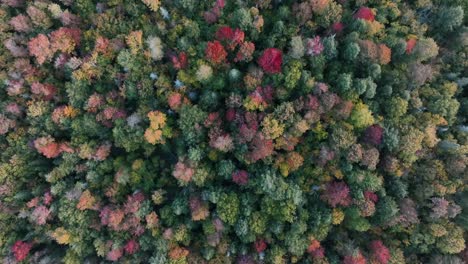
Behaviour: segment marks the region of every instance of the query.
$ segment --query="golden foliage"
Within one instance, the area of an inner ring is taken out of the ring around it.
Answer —
[[[69,244],[70,242],[70,238],[71,236],[69,232],[62,227],[59,227],[52,232],[51,236],[56,240],[58,244]]]
[[[81,196],[77,205],[78,210],[82,210],[91,209],[94,205],[96,201],[96,200],[92,195],[89,190],[85,190],[81,195]]]
[[[163,113],[159,111],[152,111],[147,114],[147,115],[150,121],[150,127],[154,129],[158,129],[163,128],[166,122],[166,115]]]
[[[332,212],[332,224],[335,225],[339,225],[344,219],[344,212],[340,209],[338,208],[334,208]]]
[[[164,127],[166,123],[166,115],[163,113],[159,111],[152,111],[147,114],[147,116],[150,121],[150,126],[145,132],[144,136],[145,138],[149,143],[154,145],[160,143],[164,143],[163,135],[163,131],[162,130]]]
[[[72,118],[76,117],[76,116],[78,113],[78,109],[74,108],[71,106],[66,106],[63,113],[65,117]]]
[[[130,35],[126,36],[126,44],[129,46],[132,53],[132,54],[136,54],[142,47],[142,38],[143,32],[140,30],[136,31],[134,31],[128,34]]]
[[[149,143],[154,145],[158,143],[162,143],[163,142],[162,137],[162,131],[157,129],[149,128],[145,131],[144,137]]]
[[[149,7],[152,11],[156,12],[158,9],[160,5],[160,0],[142,0],[143,3]]]

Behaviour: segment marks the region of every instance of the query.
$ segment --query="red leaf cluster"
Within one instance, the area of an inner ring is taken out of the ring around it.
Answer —
[[[225,4],[225,0],[216,0],[216,1],[212,9],[204,13],[204,18],[207,23],[214,23],[218,20],[221,15],[222,9],[224,8]]]
[[[406,46],[406,53],[409,54],[411,53],[417,42],[417,40],[413,38],[412,38],[408,40],[407,39]]]
[[[233,50],[238,45],[242,44],[244,40],[245,34],[244,32],[237,28],[234,30],[228,26],[221,26],[217,31],[215,35],[216,39],[226,44],[226,46],[229,50]]]
[[[377,262],[375,263],[382,264],[387,264],[391,256],[390,253],[389,249],[383,244],[381,240],[375,240],[371,242],[369,247],[372,253],[372,259]]]
[[[131,241],[130,239],[124,247],[125,252],[128,254],[132,254],[136,253],[139,249],[140,247],[138,243],[133,238]]]
[[[267,244],[264,239],[258,239],[254,242],[254,246],[256,250],[258,253],[262,252],[267,248]]]
[[[234,182],[239,185],[246,185],[248,182],[248,175],[247,171],[243,170],[239,170],[235,172],[232,175],[233,182]]]
[[[345,256],[343,260],[343,264],[366,264],[367,262],[365,257],[359,252],[357,254]]]
[[[364,137],[364,141],[367,143],[375,145],[380,145],[382,142],[383,133],[383,129],[380,125],[376,124],[369,127],[365,130]]]
[[[265,72],[268,73],[272,74],[279,73],[281,72],[282,58],[282,54],[281,50],[274,48],[267,48],[262,54],[258,60],[258,63]]]
[[[186,53],[184,52],[182,52],[177,55],[172,55],[171,57],[171,61],[173,64],[174,68],[178,70],[186,68],[188,64],[188,58]]]
[[[362,7],[354,14],[354,18],[359,19],[361,19],[369,21],[373,21],[375,20],[375,16],[372,10],[373,9],[371,9],[367,7]]]
[[[322,199],[326,201],[330,206],[335,207],[339,205],[344,206],[348,206],[351,202],[351,198],[349,193],[350,191],[349,187],[343,182],[333,182],[328,184],[327,184],[325,192],[322,196]]]
[[[16,241],[12,247],[12,251],[17,261],[23,261],[27,256],[32,247],[32,243],[25,242],[18,240],[20,241]]]
[[[225,61],[227,54],[227,53],[222,45],[219,41],[216,40],[212,42],[208,42],[207,46],[205,50],[206,58],[211,62],[215,64],[219,64]]]

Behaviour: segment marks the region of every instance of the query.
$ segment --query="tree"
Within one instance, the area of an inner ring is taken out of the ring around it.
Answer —
[[[462,25],[464,17],[464,11],[462,6],[440,6],[437,13],[435,13],[435,17],[432,21],[432,26],[433,24],[434,29],[442,34],[447,33],[453,31],[458,27]]]
[[[360,129],[367,127],[373,124],[374,122],[374,118],[372,115],[372,113],[367,105],[361,102],[358,102],[354,107],[349,119],[351,124],[352,124],[355,128]]]
[[[230,193],[223,193],[220,197],[219,201],[217,203],[217,212],[221,220],[230,225],[234,225],[238,218],[239,212],[239,200],[236,194],[232,192]]]

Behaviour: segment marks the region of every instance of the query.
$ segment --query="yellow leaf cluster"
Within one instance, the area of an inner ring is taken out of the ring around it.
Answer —
[[[46,102],[41,100],[37,101],[29,101],[27,102],[28,106],[28,116],[35,117],[42,116],[48,110],[48,106]]]
[[[154,129],[158,129],[163,128],[166,122],[166,115],[163,113],[159,111],[152,111],[147,114],[147,115],[150,121],[150,127]]]
[[[150,121],[150,126],[145,132],[144,136],[145,138],[149,143],[154,145],[159,143],[163,143],[164,141],[161,129],[165,126],[166,122],[166,115],[163,113],[159,111],[152,111],[147,114],[147,115]]]
[[[126,42],[128,46],[129,46],[132,53],[135,54],[142,48],[142,36],[143,32],[140,30],[136,31],[134,31],[129,34],[126,38]]]
[[[102,74],[101,70],[96,66],[96,62],[93,58],[92,60],[82,63],[79,69],[75,70],[72,74],[73,78],[80,81],[90,81],[95,78],[99,78]]]
[[[163,142],[162,137],[162,131],[157,129],[148,128],[145,132],[144,136],[145,138],[149,143],[154,145],[158,143],[162,143]]]
[[[156,12],[158,9],[160,5],[160,0],[142,0],[143,3],[149,7],[152,11]]]
[[[339,225],[344,219],[344,213],[341,209],[335,208],[334,208],[332,212],[332,224],[335,225]]]
[[[368,34],[372,36],[380,32],[381,32],[381,30],[385,28],[383,24],[382,24],[377,21],[366,21],[368,26]]]
[[[275,139],[282,135],[284,131],[284,125],[279,123],[278,121],[271,116],[268,116],[263,119],[262,123],[262,127],[263,127],[262,131],[267,139]]]
[[[72,107],[73,106],[66,106],[64,109],[64,116],[69,118],[73,118],[78,114],[78,110],[77,109]]]
[[[56,229],[52,232],[51,236],[56,240],[58,244],[69,244],[70,242],[70,238],[71,236],[69,232],[62,227],[60,227]]]

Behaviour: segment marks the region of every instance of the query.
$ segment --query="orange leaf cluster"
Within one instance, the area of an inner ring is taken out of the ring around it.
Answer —
[[[144,136],[147,141],[151,144],[156,145],[154,144],[162,143],[164,142],[161,129],[165,126],[166,122],[166,115],[163,113],[159,111],[152,111],[147,114],[147,115],[150,121],[150,126],[145,132]]]
[[[190,252],[186,249],[185,248],[176,246],[177,247],[172,248],[169,253],[169,257],[174,260],[177,259],[181,259],[187,257],[189,253]]]
[[[81,195],[81,196],[77,205],[77,208],[80,210],[92,209],[96,202],[96,200],[90,192],[89,190],[85,190]]]

